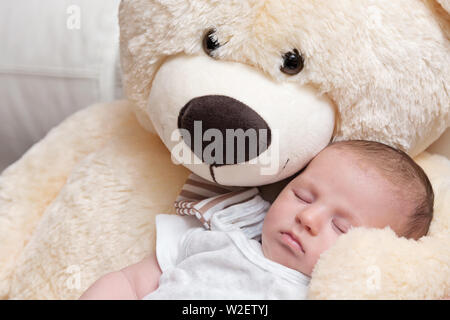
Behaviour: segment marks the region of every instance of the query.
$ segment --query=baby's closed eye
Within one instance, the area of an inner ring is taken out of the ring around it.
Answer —
[[[342,234],[348,232],[348,231],[351,227],[351,226],[345,219],[337,217],[337,218],[332,219],[332,226],[335,231]]]
[[[299,191],[294,191],[294,194],[296,198],[297,198],[302,202],[307,204],[311,204],[314,200],[314,197],[307,192],[301,190]]]

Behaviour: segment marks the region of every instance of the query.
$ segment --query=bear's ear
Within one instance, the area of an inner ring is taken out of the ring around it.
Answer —
[[[436,0],[447,13],[450,14],[450,0]]]
[[[446,35],[447,39],[450,37],[450,0],[435,0],[436,5],[436,9],[435,12],[437,15],[437,19],[440,26],[444,34]]]

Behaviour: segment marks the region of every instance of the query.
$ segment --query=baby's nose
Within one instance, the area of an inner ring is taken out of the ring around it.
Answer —
[[[314,235],[317,235],[320,229],[322,223],[321,222],[321,215],[319,211],[318,209],[310,207],[305,209],[299,212],[296,216],[296,222],[302,226],[310,233]]]

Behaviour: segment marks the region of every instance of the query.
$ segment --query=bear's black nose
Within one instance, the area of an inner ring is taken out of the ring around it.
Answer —
[[[209,95],[192,99],[181,109],[178,118],[178,127],[181,131],[184,141],[196,155],[200,159],[206,164],[218,166],[236,164],[248,161],[257,157],[271,145],[271,131],[268,125],[261,116],[245,104],[233,98],[219,95]]]

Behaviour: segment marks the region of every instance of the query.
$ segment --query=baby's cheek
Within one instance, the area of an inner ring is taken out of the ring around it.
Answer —
[[[321,254],[328,250],[330,248],[335,244],[339,237],[335,232],[331,232],[325,236],[324,237],[319,245],[317,245],[315,255],[316,260],[315,263],[316,263],[319,258],[320,258]]]

